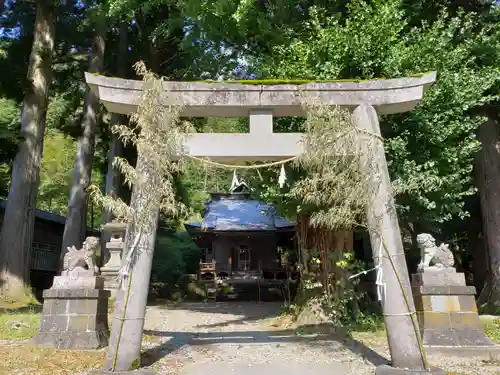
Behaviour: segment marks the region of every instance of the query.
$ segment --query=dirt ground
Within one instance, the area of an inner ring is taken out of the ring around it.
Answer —
[[[351,375],[372,375],[376,366],[388,363],[389,354],[385,332],[361,332],[349,337],[323,329],[296,327],[288,316],[281,314],[281,304],[268,302],[209,302],[200,303],[161,304],[147,308],[143,347],[143,364],[154,368],[157,374],[174,375],[205,375],[212,372],[220,375],[256,373],[260,375],[277,374],[296,375]],[[92,369],[101,368],[106,355],[106,348],[98,351],[67,351],[37,348],[30,345],[29,340],[39,327],[39,311],[0,315],[0,375],[86,375]],[[487,363],[478,358],[465,358],[449,356],[429,355],[430,363],[457,375],[500,375],[500,363]],[[500,332],[495,324],[489,336]]]
[[[315,373],[326,373],[326,368],[340,374],[373,374],[376,366],[388,362],[389,355],[385,332],[366,333],[355,333],[353,338],[331,333],[313,333],[287,326],[280,317],[280,303],[232,302],[218,302],[216,303],[185,303],[177,305],[149,307],[147,311],[145,357],[159,374],[172,374],[189,375],[204,372],[199,369],[212,369],[224,373],[223,366],[238,369],[250,365],[265,364],[276,366],[286,365],[292,368],[316,368]],[[487,375],[500,374],[500,363],[487,363],[478,358],[468,358],[434,355],[429,355],[429,361],[433,365],[449,371],[461,374],[476,374]],[[325,367],[325,371],[321,370],[321,366]]]

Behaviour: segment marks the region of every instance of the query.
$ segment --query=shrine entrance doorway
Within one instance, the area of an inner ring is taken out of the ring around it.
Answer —
[[[236,267],[239,271],[247,271],[251,269],[251,249],[248,245],[240,244],[238,250],[237,264]]]

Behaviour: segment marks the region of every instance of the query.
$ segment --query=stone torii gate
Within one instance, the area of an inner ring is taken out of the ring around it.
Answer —
[[[304,116],[300,96],[314,103],[348,108],[351,112],[356,125],[367,132],[380,136],[379,116],[410,111],[420,102],[426,88],[435,81],[436,73],[427,73],[419,76],[395,79],[348,82],[335,82],[309,83],[300,85],[288,84],[271,85],[219,82],[215,83],[197,82],[165,82],[165,91],[160,101],[165,105],[182,105],[182,117],[226,117],[249,116],[249,133],[241,134],[193,134],[186,138],[185,149],[191,156],[207,158],[224,163],[239,163],[247,161],[275,161],[284,160],[300,154],[303,150],[300,133],[273,133],[273,116]],[[399,277],[399,280],[388,257],[383,255],[381,262],[387,296],[382,305],[393,367],[378,367],[377,373],[391,373],[399,370],[421,373],[426,367],[420,351],[412,319],[415,310],[409,278],[384,150],[382,142],[376,142],[371,155],[379,171],[367,170],[368,177],[379,179],[373,199],[367,208],[368,223],[374,258],[378,260],[378,250],[383,239]],[[85,80],[110,113],[131,114],[137,110],[143,83],[139,81],[93,75],[86,72]],[[144,296],[133,301],[139,308],[145,308],[147,290]],[[410,306],[409,312],[405,299],[405,293]],[[400,289],[400,281],[405,292]]]

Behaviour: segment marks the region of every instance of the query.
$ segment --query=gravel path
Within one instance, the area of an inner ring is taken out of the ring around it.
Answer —
[[[158,374],[177,375],[198,375],[216,372],[220,375],[236,373],[242,374],[258,372],[262,375],[282,373],[289,375],[314,373],[318,375],[343,374],[372,375],[376,365],[387,363],[388,353],[385,336],[378,334],[362,334],[355,340],[342,340],[331,335],[310,334],[298,335],[289,330],[272,327],[271,320],[280,314],[280,305],[275,303],[237,302],[185,303],[177,305],[148,307],[145,330],[145,357],[156,370]],[[430,356],[431,363],[447,370],[468,374],[494,375],[500,373],[500,367],[485,364],[478,359],[466,359],[450,357]]]

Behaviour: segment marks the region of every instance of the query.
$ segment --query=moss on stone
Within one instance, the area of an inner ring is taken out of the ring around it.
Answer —
[[[245,80],[226,80],[222,81],[212,80],[205,80],[183,81],[186,83],[214,83],[233,84],[256,85],[300,85],[312,83],[342,83],[351,82],[356,83],[391,79],[406,78],[420,78],[432,72],[426,72],[424,73],[417,73],[402,77],[398,77],[388,78],[384,77],[368,79],[345,79],[323,80],[288,79],[290,80],[282,79],[267,79]],[[121,78],[119,77],[111,77],[96,73],[91,73],[92,75],[113,78]]]
[[[321,80],[309,80],[293,79],[289,80],[279,79],[247,80],[231,80],[219,81],[213,80],[195,81],[191,82],[217,83],[234,84],[259,85],[287,85],[285,84],[294,85],[299,85],[313,83],[342,83],[351,82],[356,83],[372,81],[385,80],[392,78],[380,77],[382,78],[362,79],[355,79],[357,78],[349,79]],[[394,77],[397,78],[419,78],[425,76],[426,74],[430,74],[430,72],[422,73],[414,74],[404,77]]]
[[[131,365],[129,369],[129,371],[133,371],[139,369],[139,368],[141,364],[141,360],[140,356],[134,360]]]
[[[235,84],[258,85],[287,85],[285,84],[294,85],[298,85],[312,83],[340,82],[343,80],[297,80],[266,79],[267,80],[232,80],[218,81],[214,80],[194,81],[192,82],[214,83]],[[351,82],[357,82],[357,80],[344,80]]]

